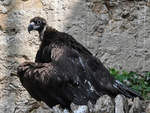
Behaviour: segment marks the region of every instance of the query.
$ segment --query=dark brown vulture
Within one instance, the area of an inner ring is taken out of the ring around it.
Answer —
[[[40,17],[36,17],[31,20],[28,29],[29,32],[35,30],[39,32],[39,36],[41,43],[35,59],[35,63],[33,62],[27,62],[20,65],[17,70],[20,80],[22,84],[30,94],[34,98],[39,101],[43,101],[51,107],[59,103],[63,108],[69,108],[71,102],[79,105],[83,105],[90,101],[94,104],[99,97],[105,94],[107,94],[114,97],[118,94],[122,94],[130,98],[138,97],[142,98],[141,96],[118,81],[113,78],[98,58],[94,57],[86,48],[79,43],[71,36],[63,32],[60,32],[52,28],[47,25],[46,20]]]

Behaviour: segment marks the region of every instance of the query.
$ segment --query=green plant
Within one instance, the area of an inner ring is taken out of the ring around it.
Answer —
[[[111,71],[110,72],[112,76],[113,76],[118,80],[124,83],[128,86],[140,93],[141,93],[142,96],[146,99],[150,99],[150,97],[147,95],[150,95],[150,72],[149,72],[144,75],[137,74],[136,72],[129,72],[123,71],[119,71],[113,68],[109,70]]]

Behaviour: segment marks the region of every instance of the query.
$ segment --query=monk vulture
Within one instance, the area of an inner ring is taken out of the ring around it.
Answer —
[[[38,101],[44,101],[47,105],[51,107],[59,103],[63,108],[69,108],[71,102],[79,105],[83,105],[90,101],[94,104],[99,97],[105,94],[107,94],[114,98],[118,94],[122,94],[130,98],[138,97],[143,98],[135,92],[112,77],[109,72],[104,66],[99,59],[92,55],[90,51],[87,50],[84,46],[79,43],[71,36],[66,33],[58,31],[48,26],[46,20],[40,17],[35,17],[30,21],[30,25],[28,27],[28,31],[36,30],[39,34],[39,38],[41,42],[39,49],[36,55],[35,62],[26,62],[20,65],[17,69],[18,76],[22,84],[33,98],[34,98]]]

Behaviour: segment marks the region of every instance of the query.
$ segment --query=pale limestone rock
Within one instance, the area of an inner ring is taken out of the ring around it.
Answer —
[[[73,102],[70,106],[73,113],[89,113],[88,106],[84,105],[80,105],[79,107],[79,105],[75,105]]]
[[[142,111],[142,103],[141,103],[139,98],[134,98],[132,105],[129,111],[129,113],[141,113]]]
[[[8,12],[7,8],[1,5],[0,6],[0,13],[6,14]]]
[[[114,113],[114,105],[110,97],[106,95],[105,95],[101,97],[97,100],[97,101],[94,107],[94,113]]]
[[[0,3],[5,6],[9,6],[11,4],[12,0],[1,0]]]
[[[146,109],[146,113],[150,113],[150,103],[149,103]]]
[[[115,113],[128,113],[128,106],[126,98],[122,95],[118,95],[117,97],[116,95],[115,102]]]

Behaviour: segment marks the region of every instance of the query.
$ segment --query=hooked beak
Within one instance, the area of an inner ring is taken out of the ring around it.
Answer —
[[[28,32],[31,33],[29,32],[33,30],[37,30],[41,27],[34,24],[36,23],[32,22],[31,22],[28,27]]]
[[[30,34],[30,31],[34,30],[35,23],[33,22],[31,22],[28,27],[28,31]]]

